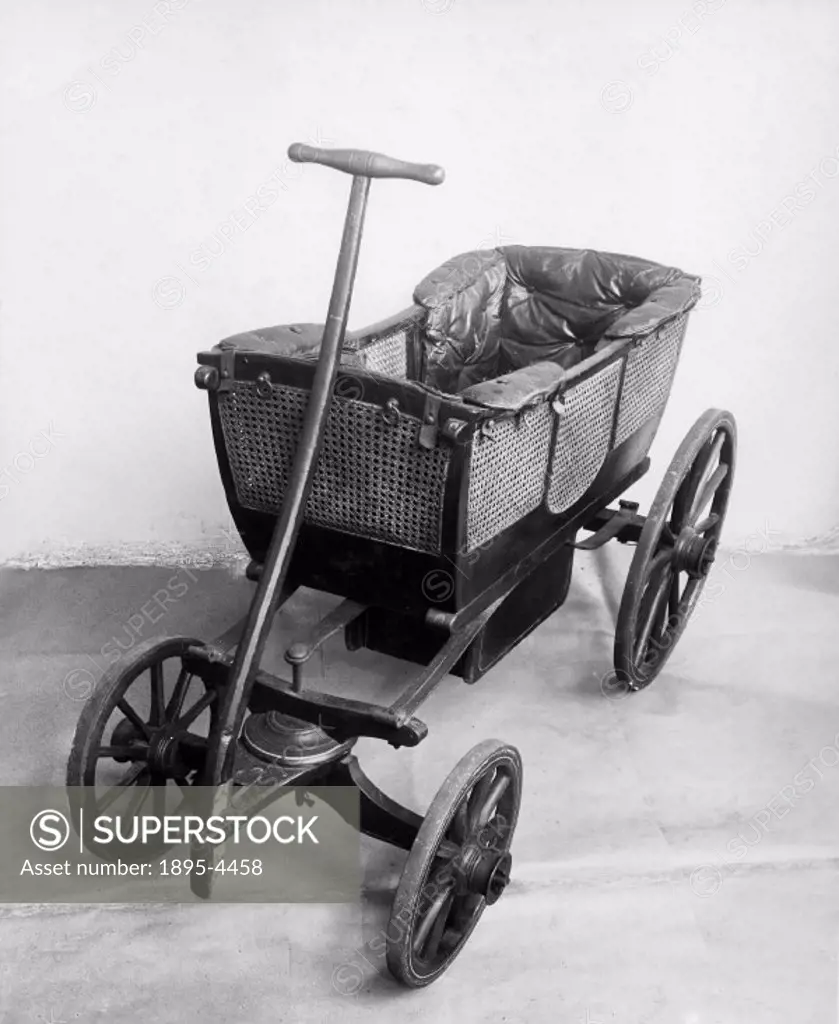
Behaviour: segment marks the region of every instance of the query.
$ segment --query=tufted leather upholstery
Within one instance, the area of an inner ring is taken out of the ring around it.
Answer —
[[[674,269],[630,256],[564,248],[511,246],[461,254],[436,269],[417,286],[413,298],[427,310],[425,383],[446,393],[460,393],[482,382],[540,363],[551,363],[567,369],[616,337],[630,337],[648,333],[665,320],[691,308],[699,298],[699,279]]]
[[[237,350],[263,352],[302,359],[317,360],[323,329],[323,324],[290,324],[258,329],[231,336],[220,341],[217,347],[222,350],[236,349]]]
[[[414,301],[425,310],[423,383],[446,394],[460,394],[470,402],[494,409],[519,409],[554,392],[565,371],[614,339],[647,335],[665,321],[693,307],[700,296],[699,279],[675,269],[633,257],[595,251],[545,247],[511,246],[465,253],[451,259],[423,279],[414,291]],[[323,324],[292,324],[254,330],[223,339],[217,348],[264,352],[311,361],[318,359]],[[348,345],[341,357],[344,364],[358,364],[358,354]],[[375,336],[376,325],[348,337]],[[399,323],[400,316],[391,319],[391,327]]]

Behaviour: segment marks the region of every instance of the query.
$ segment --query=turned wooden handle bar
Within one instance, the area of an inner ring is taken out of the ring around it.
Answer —
[[[397,178],[416,181],[431,185],[439,185],[445,180],[445,170],[438,165],[410,163],[381,154],[364,150],[348,149],[326,149],[295,143],[290,146],[288,152],[289,159],[297,163],[317,163],[356,176],[371,178]]]

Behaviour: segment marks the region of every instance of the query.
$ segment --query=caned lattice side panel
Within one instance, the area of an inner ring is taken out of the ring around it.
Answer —
[[[629,353],[625,377],[621,395],[615,444],[620,444],[648,420],[660,412],[668,399],[687,323],[687,314],[683,314],[663,326]]]
[[[562,397],[563,411],[558,414],[559,418],[551,468],[551,476],[548,488],[547,505],[550,512],[559,513],[571,507],[585,492],[593,482],[609,451],[614,417],[618,394],[622,361],[618,360],[567,390]]]
[[[360,364],[367,369],[372,372],[403,379],[407,377],[407,332],[403,330],[378,340],[359,350],[358,355]]]
[[[515,418],[503,420],[492,427],[489,437],[476,432],[470,457],[467,521],[467,546],[470,551],[484,543],[540,505],[542,499],[547,469],[553,415],[550,403],[543,403]]]
[[[418,421],[401,415],[392,427],[383,422],[379,406],[337,396],[332,402],[322,450],[305,514],[305,522],[430,553],[440,552],[443,498],[450,457],[447,449],[421,449],[417,443]],[[274,385],[268,397],[260,397],[253,382],[237,382],[229,392],[218,395],[218,405],[228,458],[239,503],[249,510],[278,514],[286,488],[309,394],[306,390]]]

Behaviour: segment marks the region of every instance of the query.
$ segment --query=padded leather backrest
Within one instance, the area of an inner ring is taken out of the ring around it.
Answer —
[[[552,337],[590,346],[599,341],[607,329],[628,310],[644,303],[654,291],[681,276],[680,271],[633,258],[586,250],[540,247],[509,246],[502,249],[508,268],[502,323],[504,335],[535,346]]]
[[[428,310],[426,383],[450,394],[536,362],[550,361],[567,368],[591,354],[602,341],[647,333],[663,320],[693,306],[699,297],[699,279],[672,268],[630,256],[586,250],[551,247],[506,246],[499,249],[460,254],[427,276],[416,288],[413,299]]]
[[[446,262],[426,277],[415,289],[414,300],[428,310],[425,331],[427,339],[425,383],[447,393],[458,393],[464,388],[495,376],[498,364],[499,320],[506,274],[506,263],[499,250],[484,250],[462,254]]]

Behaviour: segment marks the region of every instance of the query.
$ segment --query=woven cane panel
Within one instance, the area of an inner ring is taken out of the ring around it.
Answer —
[[[322,451],[304,516],[307,523],[431,553],[439,553],[444,490],[450,456],[446,449],[425,450],[417,445],[418,421],[401,415],[392,427],[383,422],[379,406],[337,396],[332,402]],[[239,381],[230,391],[219,395],[219,410],[229,462],[239,503],[247,509],[275,514],[280,510],[305,412],[309,391],[274,384],[269,397],[260,398],[253,383]]]
[[[361,364],[369,371],[389,376],[403,378],[407,378],[407,335],[404,330],[385,338],[380,339],[366,346],[358,352]]]
[[[543,496],[552,426],[552,411],[549,403],[543,403],[513,419],[506,419],[494,425],[488,437],[476,432],[470,457],[467,523],[467,549],[471,550],[484,543],[540,505]]]
[[[620,444],[644,423],[658,413],[667,402],[673,380],[687,321],[687,313],[672,320],[630,352],[621,396],[616,438],[616,444]]]
[[[622,361],[617,361],[567,390],[562,397],[564,409],[559,418],[547,498],[548,509],[553,513],[560,513],[571,507],[590,487],[608,454],[617,399]]]

